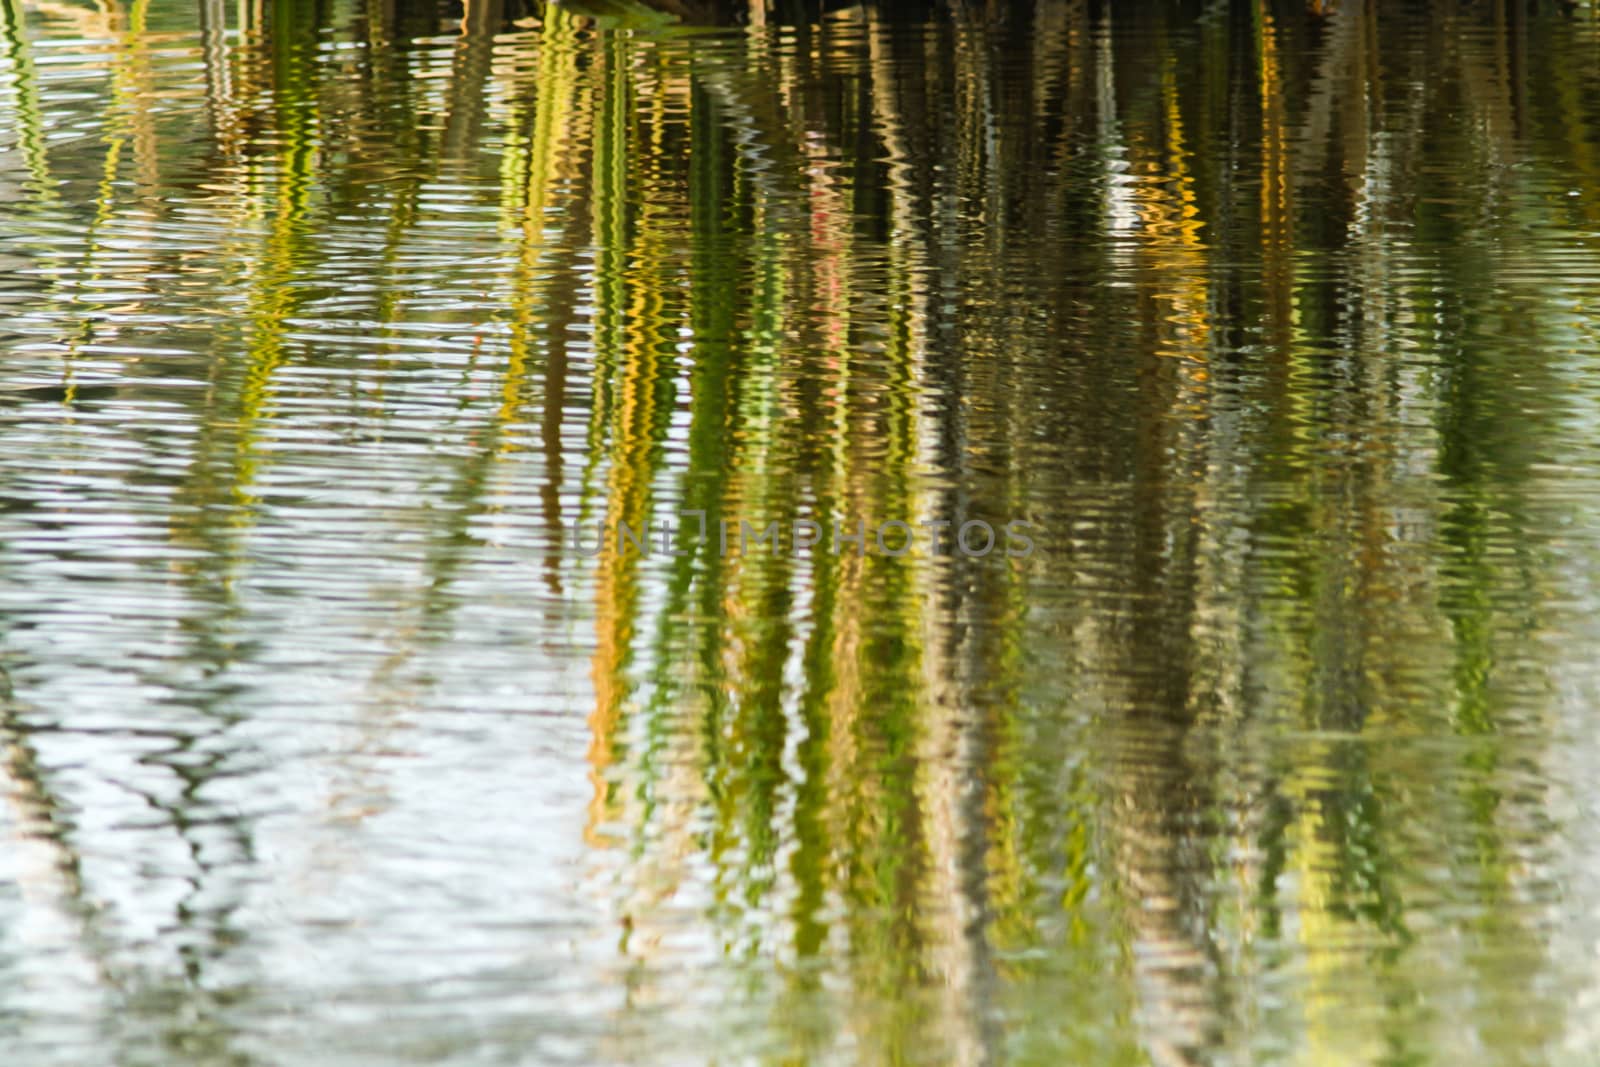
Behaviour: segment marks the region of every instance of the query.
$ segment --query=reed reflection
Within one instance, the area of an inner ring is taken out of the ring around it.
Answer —
[[[469,1],[457,17],[396,0],[353,8],[274,0],[230,13],[151,0],[97,11],[0,0],[5,114],[0,183],[21,206],[0,225],[29,259],[7,372],[59,375],[61,425],[20,434],[29,464],[81,456],[130,467],[163,495],[155,518],[171,571],[117,589],[170,598],[179,666],[148,681],[188,724],[161,728],[147,835],[191,843],[192,899],[149,945],[127,951],[88,899],[95,853],[47,770],[64,715],[23,699],[7,705],[4,733],[16,835],[44,854],[87,958],[182,959],[186,985],[160,995],[195,1006],[224,1056],[238,1020],[205,968],[255,966],[236,918],[261,867],[251,818],[220,815],[205,794],[256,753],[242,705],[270,707],[282,588],[330,607],[328,671],[361,664],[347,722],[361,736],[328,819],[373,826],[403,810],[407,773],[389,754],[459,657],[525,639],[540,659],[474,682],[538,707],[582,705],[584,896],[601,898],[620,932],[593,984],[611,990],[601,1058],[647,1060],[717,1033],[734,1055],[786,1061],[1208,1063],[1280,1054],[1304,1062],[1537,1062],[1581,1023],[1538,987],[1586,987],[1551,935],[1581,890],[1559,880],[1561,770],[1584,650],[1548,639],[1586,614],[1594,391],[1585,369],[1597,277],[1592,19],[1571,11],[1459,5],[1039,3],[926,12],[743,5],[743,27],[705,30],[728,11]],[[1035,554],[729,551],[702,537],[681,554],[563,551],[570,530],[674,522],[687,513],[792,529],[795,522],[1032,523]],[[82,375],[168,406],[98,445],[76,384]],[[51,90],[37,41],[71,52],[105,85],[75,97]],[[7,560],[40,573],[55,557],[37,541],[71,518],[26,519]],[[94,134],[71,143],[50,133],[70,118]],[[178,132],[159,103],[205,121]]]

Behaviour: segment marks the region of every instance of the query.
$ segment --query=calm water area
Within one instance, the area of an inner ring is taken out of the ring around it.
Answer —
[[[808,10],[495,0],[0,0],[0,1058],[8,1067],[481,1064],[857,1064],[1489,1067],[1600,1064],[1600,8],[1591,3],[1013,0]]]

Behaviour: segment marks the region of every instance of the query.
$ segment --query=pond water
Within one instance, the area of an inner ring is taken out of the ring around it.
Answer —
[[[1592,1065],[1600,1018],[1600,14],[1594,6],[1249,2],[962,4],[692,26],[630,7],[441,10],[392,0],[0,0],[0,1044],[8,1064],[778,1063]]]

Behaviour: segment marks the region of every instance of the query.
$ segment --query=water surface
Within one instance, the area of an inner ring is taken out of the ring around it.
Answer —
[[[478,4],[463,19],[408,3],[0,0],[0,1019],[7,1064],[761,1063],[1585,1065],[1600,1041],[1600,376],[1600,21],[1593,6],[1267,2],[971,5],[714,28]],[[822,551],[573,549],[571,535],[675,520],[688,510],[734,522],[1027,522],[1032,553]]]

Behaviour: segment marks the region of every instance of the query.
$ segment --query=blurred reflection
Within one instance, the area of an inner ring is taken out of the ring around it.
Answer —
[[[1600,841],[1588,784],[1597,580],[1592,302],[1600,291],[1597,24],[1589,7],[1031,3],[910,11],[882,6],[557,4],[65,3],[0,1],[0,607],[6,856],[0,863],[0,1012],[33,1062],[367,1062],[490,1054],[539,1061],[1581,1063],[1590,1043]],[[929,552],[971,522],[1031,524],[1033,554]],[[706,516],[709,535],[643,551],[617,534]],[[804,520],[863,539],[795,552],[788,532]],[[891,556],[873,531],[892,519],[914,528],[918,550]],[[740,543],[739,523],[782,530],[782,551]]]

